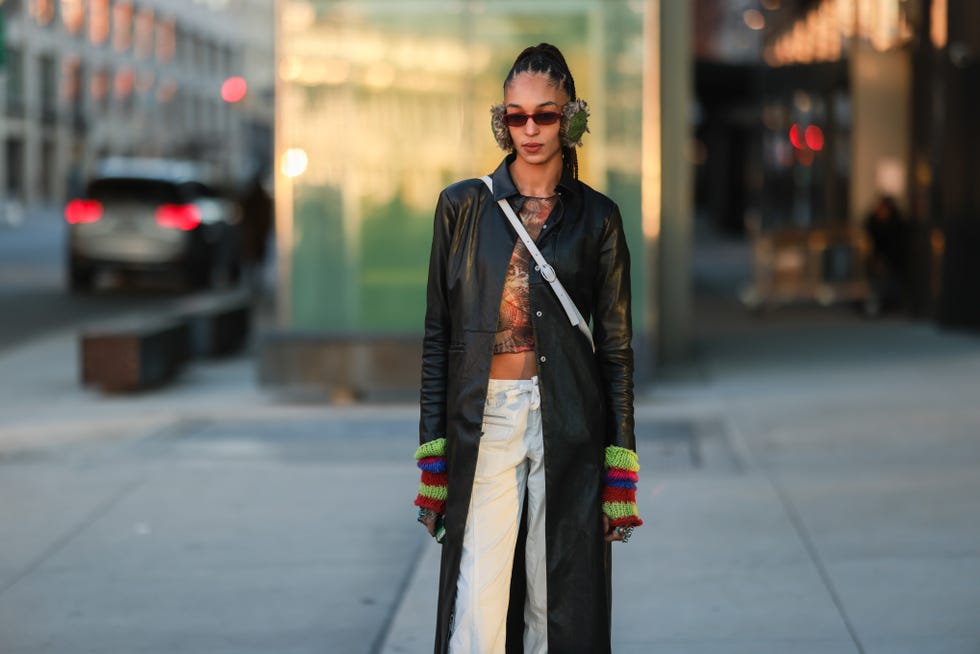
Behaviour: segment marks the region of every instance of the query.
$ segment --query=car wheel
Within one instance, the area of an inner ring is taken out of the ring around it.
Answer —
[[[240,284],[242,280],[242,264],[240,258],[236,257],[230,264],[229,276],[232,285],[236,286]]]
[[[187,272],[187,277],[188,285],[191,290],[196,290],[209,289],[212,283],[212,267],[208,261],[197,261],[189,265]]]
[[[69,263],[68,280],[69,290],[74,293],[86,292],[92,290],[95,280],[96,270],[90,267],[85,267],[73,262]]]

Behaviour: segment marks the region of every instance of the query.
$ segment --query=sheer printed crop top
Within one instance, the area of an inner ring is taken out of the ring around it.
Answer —
[[[512,353],[533,350],[535,345],[533,329],[530,317],[529,270],[532,258],[522,240],[518,237],[509,263],[502,295],[493,353]],[[547,198],[521,197],[517,213],[529,235],[536,241],[557,200],[557,195]]]

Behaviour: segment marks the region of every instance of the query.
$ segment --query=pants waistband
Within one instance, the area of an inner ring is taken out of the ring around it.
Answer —
[[[529,379],[489,379],[487,394],[489,396],[501,394],[509,394],[519,395],[525,393],[530,393],[530,409],[536,409],[540,407],[540,393],[539,388],[538,377],[536,375]]]

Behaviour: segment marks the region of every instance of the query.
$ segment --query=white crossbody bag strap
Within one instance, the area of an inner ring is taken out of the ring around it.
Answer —
[[[587,338],[594,352],[595,347],[592,334],[584,318],[558,279],[553,267],[547,262],[506,199],[502,199],[497,202],[525,245],[528,251],[536,262],[544,279],[548,281],[561,304],[572,326],[577,327]],[[493,189],[492,179],[488,175],[481,178],[492,193]]]

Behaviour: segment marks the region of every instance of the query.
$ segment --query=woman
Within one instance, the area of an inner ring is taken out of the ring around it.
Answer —
[[[420,446],[415,455],[423,475],[418,498],[419,519],[434,535],[444,527],[435,652],[484,654],[508,651],[602,653],[610,650],[609,542],[626,540],[640,521],[635,506],[636,459],[634,438],[629,259],[620,213],[614,202],[579,181],[575,148],[586,130],[587,105],[576,98],[574,80],[559,50],[543,43],[520,53],[504,83],[504,103],[491,110],[494,133],[508,155],[492,175],[492,190],[479,178],[459,182],[442,191],[437,205],[429,271],[422,368]],[[496,201],[508,201],[586,320],[593,319],[594,345],[569,320],[555,294]]]

